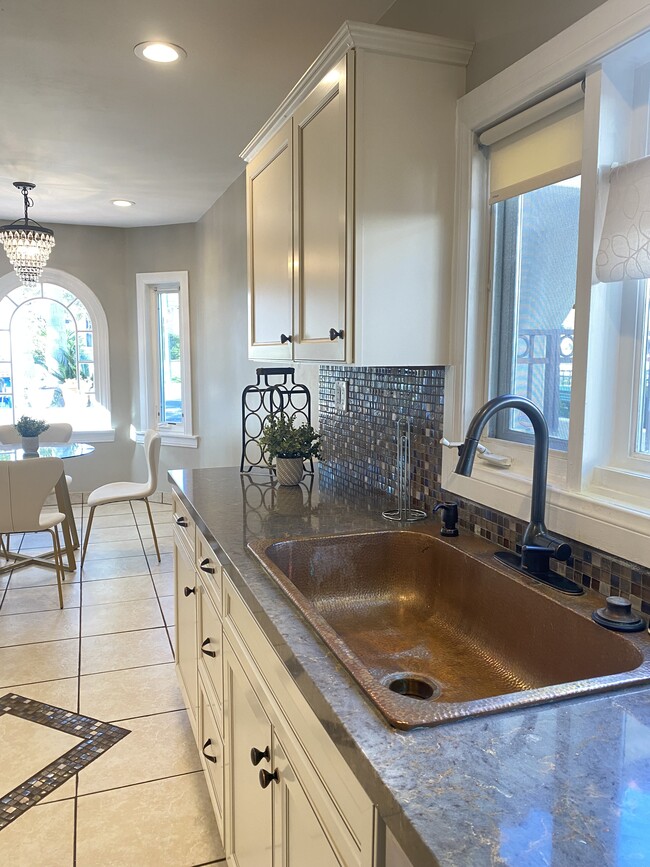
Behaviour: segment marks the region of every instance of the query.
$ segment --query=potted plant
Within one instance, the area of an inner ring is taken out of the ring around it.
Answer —
[[[294,427],[294,418],[282,414],[269,418],[259,439],[259,444],[270,463],[275,461],[276,476],[280,485],[290,486],[299,484],[304,470],[303,462],[307,457],[320,457],[320,435],[307,423]]]
[[[15,424],[15,428],[22,439],[22,447],[25,454],[37,454],[39,446],[39,435],[48,429],[49,425],[43,420],[36,419],[23,415]]]

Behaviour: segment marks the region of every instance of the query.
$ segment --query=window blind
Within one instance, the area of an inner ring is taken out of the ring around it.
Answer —
[[[479,139],[479,144],[490,147],[490,204],[552,184],[580,174],[581,170],[583,129],[583,98],[582,85],[578,84],[534,106],[482,133]]]

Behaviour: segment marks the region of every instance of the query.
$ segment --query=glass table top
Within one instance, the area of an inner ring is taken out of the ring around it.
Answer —
[[[10,461],[21,460],[25,458],[42,457],[51,457],[68,458],[82,456],[90,454],[95,450],[93,445],[85,443],[71,443],[56,444],[52,443],[39,445],[38,455],[26,454],[20,446],[16,445],[0,445],[0,461]]]

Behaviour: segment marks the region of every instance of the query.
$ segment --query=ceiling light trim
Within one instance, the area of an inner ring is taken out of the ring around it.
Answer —
[[[167,65],[177,62],[187,57],[187,52],[180,46],[174,43],[162,40],[151,40],[135,45],[133,51],[138,58],[146,62]],[[167,49],[177,56],[162,57],[158,57],[147,55],[146,51],[157,48]]]

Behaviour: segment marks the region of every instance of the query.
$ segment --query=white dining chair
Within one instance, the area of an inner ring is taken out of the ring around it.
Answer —
[[[29,460],[0,462],[0,534],[6,536],[4,555],[7,559],[19,561],[21,557],[12,554],[10,543],[12,534],[36,533],[46,531],[51,534],[53,541],[54,562],[56,571],[60,608],[63,608],[62,582],[65,578],[58,527],[67,517],[60,511],[43,511],[45,500],[63,473],[63,461],[59,458],[53,457]]]
[[[94,516],[95,510],[99,506],[122,502],[144,501],[147,509],[158,562],[161,560],[152,514],[148,499],[157,489],[158,469],[161,441],[159,433],[153,430],[148,430],[145,435],[144,442],[144,448],[148,471],[148,478],[145,483],[131,482],[115,482],[106,484],[92,491],[88,496],[87,503],[90,508],[88,523],[84,536],[81,562],[83,566]]]
[[[73,429],[70,423],[59,422],[61,423],[50,423],[48,429],[39,435],[39,442],[45,445],[48,443],[57,444],[66,443],[70,441]],[[0,444],[11,445],[20,444],[23,440],[16,430],[14,425],[0,425]],[[79,540],[75,522],[73,520],[70,527],[71,538],[75,549],[79,547]],[[72,476],[65,474],[66,483],[69,489],[72,482]]]

